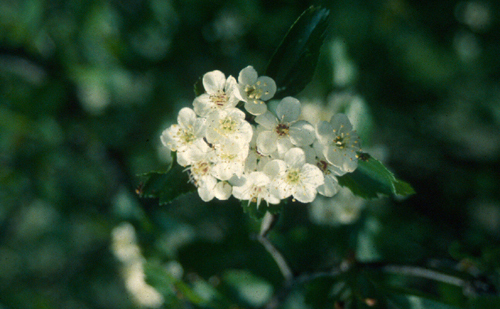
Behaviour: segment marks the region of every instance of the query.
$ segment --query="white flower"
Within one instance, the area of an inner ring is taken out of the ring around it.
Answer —
[[[317,188],[324,183],[324,178],[323,174],[317,166],[307,163],[304,151],[299,148],[292,148],[284,155],[284,161],[280,160],[274,160],[270,162],[264,167],[264,171],[272,177],[271,193],[276,194],[281,200],[292,195],[294,199],[304,203],[312,202],[315,198],[317,193]]]
[[[238,91],[236,95],[240,100],[245,102],[245,108],[251,115],[259,115],[264,114],[267,110],[267,106],[263,102],[272,98],[276,91],[276,84],[272,78],[265,76],[258,77],[256,70],[252,66],[248,66],[241,71],[240,72],[238,78]]]
[[[238,150],[242,148],[247,148],[253,134],[252,126],[244,119],[246,114],[238,109],[232,109],[230,110],[223,110],[211,113],[207,119],[206,139],[209,143],[222,145],[222,147],[230,148]]]
[[[217,110],[225,110],[234,108],[240,100],[235,96],[238,91],[236,88],[236,81],[234,77],[230,76],[226,79],[224,74],[220,71],[217,70],[206,73],[203,77],[203,85],[206,92],[195,99],[193,103],[194,109],[197,115],[204,117]]]
[[[190,164],[189,158],[189,153],[193,146],[195,141],[203,138],[206,130],[206,120],[203,118],[198,118],[193,110],[189,108],[184,108],[179,111],[177,119],[178,123],[171,126],[167,129],[163,131],[161,138],[162,143],[172,151],[177,151],[177,158],[178,162],[182,167]]]
[[[316,132],[318,140],[323,147],[322,153],[323,153],[327,161],[344,172],[353,172],[357,167],[357,151],[360,151],[360,146],[359,137],[345,114],[336,114],[331,118],[330,122],[322,121],[317,124],[316,128]]]
[[[242,177],[243,185],[233,187],[233,196],[238,199],[256,203],[258,207],[263,198],[267,203],[275,204],[279,204],[280,200],[276,195],[270,193],[269,188],[270,184],[271,184],[269,176],[262,172],[253,172],[249,174]]]
[[[314,127],[306,121],[297,121],[300,114],[300,102],[296,99],[292,97],[285,97],[278,105],[276,110],[277,118],[269,111],[262,115],[256,116],[255,121],[263,127],[264,131],[260,133],[257,139],[257,147],[259,152],[266,155],[273,154],[276,150],[280,157],[294,145],[299,146],[306,146],[312,144],[315,138],[314,133]]]

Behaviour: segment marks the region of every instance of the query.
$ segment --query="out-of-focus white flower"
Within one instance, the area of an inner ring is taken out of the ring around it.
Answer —
[[[133,301],[141,307],[158,308],[164,303],[164,299],[161,294],[145,282],[145,276],[143,268],[144,257],[143,257],[137,244],[135,229],[130,223],[123,223],[113,229],[112,234],[112,249],[114,254],[122,263],[122,271],[124,278],[126,288],[133,297]]]
[[[263,198],[267,203],[275,204],[279,204],[280,200],[276,195],[270,193],[269,188],[271,181],[268,175],[263,172],[253,172],[249,174],[242,177],[243,185],[233,187],[233,196],[238,199],[256,203],[258,207]]]
[[[330,198],[318,196],[310,206],[309,209],[309,214],[312,221],[318,224],[326,224],[330,225],[349,224],[355,222],[359,217],[366,203],[365,199],[355,196],[348,188],[340,187],[338,192],[334,197]]]
[[[240,71],[238,78],[238,91],[236,95],[240,100],[245,102],[245,108],[251,115],[259,115],[264,114],[267,110],[267,105],[263,102],[272,98],[276,91],[276,84],[272,78],[265,76],[258,77],[256,70],[252,66],[248,66]]]
[[[234,77],[230,76],[226,79],[225,75],[220,71],[217,70],[206,73],[203,77],[203,85],[206,92],[196,98],[193,102],[194,110],[197,115],[204,117],[217,110],[225,110],[234,108],[240,100],[234,95],[238,92],[236,88],[236,81]]]
[[[193,110],[189,108],[184,108],[179,111],[177,119],[178,123],[171,126],[162,133],[161,138],[162,144],[172,151],[177,151],[177,161],[182,167],[190,164],[188,157],[189,157],[189,153],[193,146],[195,141],[201,139],[205,136],[206,126],[206,120],[203,118],[198,118]]]
[[[306,162],[306,157],[304,151],[299,148],[293,148],[286,152],[283,160],[274,160],[268,163],[264,168],[264,172],[271,176],[272,182],[270,193],[277,195],[281,200],[290,196],[301,202],[306,203],[312,202],[316,196],[318,187],[324,183],[324,175],[318,167]]]
[[[292,97],[285,97],[278,105],[276,110],[277,118],[269,111],[256,117],[254,120],[264,128],[259,134],[257,138],[257,147],[259,152],[266,155],[269,155],[277,151],[280,157],[294,145],[299,146],[304,146],[311,145],[314,141],[314,127],[306,121],[301,120],[297,121],[300,114],[300,102],[296,99]]]
[[[357,167],[357,151],[360,151],[360,146],[359,137],[353,128],[348,118],[343,114],[336,114],[331,118],[330,122],[322,121],[317,124],[316,128],[316,132],[319,143],[323,146],[322,152],[328,162],[341,170],[345,172],[353,172]]]
[[[245,113],[237,109],[230,110],[223,110],[211,113],[207,119],[206,137],[208,142],[212,144],[217,144],[234,152],[239,151],[243,148],[247,148],[253,134],[252,126],[245,120]]]

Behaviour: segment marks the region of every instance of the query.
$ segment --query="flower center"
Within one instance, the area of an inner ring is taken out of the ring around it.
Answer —
[[[220,90],[218,90],[216,94],[212,95],[210,95],[210,99],[216,106],[216,107],[220,108],[224,107],[228,100],[228,97],[224,91]]]
[[[206,161],[201,161],[196,163],[191,167],[191,171],[194,175],[198,176],[202,176],[207,175],[210,169],[210,164]]]
[[[335,145],[341,149],[345,148],[346,142],[344,138],[344,134],[342,132],[341,135],[337,135],[333,141]]]
[[[262,190],[262,186],[253,186],[253,187],[250,194],[251,200],[252,202],[256,203],[259,195],[261,194]]]
[[[290,184],[297,184],[300,180],[300,174],[298,169],[292,169],[287,173],[286,178],[286,182],[288,182]]]
[[[228,134],[234,132],[235,129],[237,125],[236,121],[234,120],[229,116],[221,120],[220,121],[220,129],[221,129],[223,133]]]
[[[275,129],[277,134],[280,136],[287,136],[289,133],[289,129],[288,125],[284,124],[278,124]]]
[[[328,169],[328,164],[329,166],[328,162],[324,161],[325,160],[320,160],[317,164],[318,168],[325,174],[330,174],[330,171]]]
[[[181,140],[186,144],[192,144],[196,139],[196,137],[192,129],[193,128],[191,128],[187,130],[183,130],[183,134],[181,136]]]
[[[245,87],[245,91],[248,97],[248,98],[253,99],[259,100],[261,98],[263,91],[262,89],[258,88],[254,85],[248,85]]]

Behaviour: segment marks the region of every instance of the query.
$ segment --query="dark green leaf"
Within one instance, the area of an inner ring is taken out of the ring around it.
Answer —
[[[196,188],[189,180],[188,173],[184,171],[185,168],[177,164],[175,155],[172,155],[172,162],[170,168],[165,172],[150,172],[143,175],[144,180],[141,186],[138,190],[139,197],[154,198],[159,198],[160,205],[164,205],[185,194],[196,190]]]
[[[264,74],[274,79],[277,85],[277,90],[275,98],[282,98],[286,96],[293,96],[300,92],[312,79],[322,45],[325,37],[328,24],[327,19],[330,11],[324,8],[311,6],[310,8],[303,12],[291,27],[272,57]]]
[[[342,186],[347,187],[356,195],[365,198],[377,198],[379,194],[388,195],[394,195],[407,196],[415,193],[412,187],[406,182],[396,179],[393,173],[388,170],[381,162],[366,153],[360,153],[360,158],[358,161],[358,168],[352,173],[339,177],[339,184]]]
[[[206,92],[205,91],[203,84],[203,78],[201,77],[195,82],[194,87],[195,96],[197,97],[202,94]]]

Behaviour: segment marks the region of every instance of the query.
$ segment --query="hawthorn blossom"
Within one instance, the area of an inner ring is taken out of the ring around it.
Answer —
[[[272,78],[265,76],[258,77],[256,70],[252,66],[248,66],[239,72],[238,82],[236,95],[238,99],[245,102],[245,108],[251,115],[259,115],[264,114],[267,110],[267,105],[263,102],[272,98],[276,91],[276,84]]]
[[[314,133],[314,128],[309,122],[302,120],[297,120],[301,113],[300,106],[300,102],[296,99],[292,97],[285,97],[278,105],[276,111],[277,117],[268,111],[262,115],[256,116],[255,121],[264,128],[259,134],[257,138],[257,147],[259,152],[266,155],[269,155],[277,151],[280,157],[294,145],[299,146],[307,146],[312,144],[315,138]]]
[[[264,168],[264,172],[271,176],[272,180],[271,189],[271,193],[277,195],[281,200],[290,196],[303,203],[307,203],[311,202],[315,199],[317,192],[317,188],[324,183],[324,177],[322,172],[317,166],[307,163],[304,150],[297,148],[291,148],[284,156],[284,160],[274,160],[268,163]]]
[[[330,122],[322,121],[317,124],[316,128],[316,132],[318,140],[323,147],[322,153],[323,153],[327,161],[344,172],[353,172],[357,167],[357,152],[360,151],[360,146],[359,137],[345,114],[336,114],[331,118]]]
[[[190,164],[189,158],[189,153],[193,146],[195,141],[202,139],[205,135],[206,125],[206,120],[203,118],[198,118],[193,110],[187,107],[180,110],[177,119],[178,124],[175,124],[164,130],[161,136],[161,140],[164,146],[168,147],[172,151],[177,151],[177,158],[178,162],[182,167]]]
[[[216,71],[209,72],[204,75],[202,81],[206,93],[199,95],[193,102],[194,110],[198,116],[204,117],[210,114],[211,112],[219,110],[226,110],[235,108],[239,101],[237,97],[235,96],[238,91],[236,87],[236,81],[234,77],[230,76],[226,79],[225,75],[221,71],[215,70]]]

